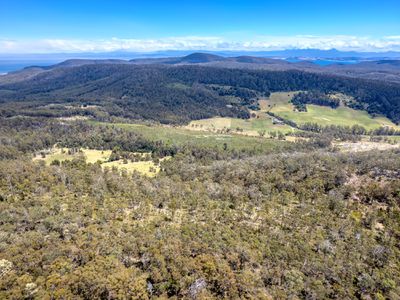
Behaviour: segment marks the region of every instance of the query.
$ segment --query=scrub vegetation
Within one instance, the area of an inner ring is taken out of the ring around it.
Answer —
[[[400,130],[396,123],[400,121],[400,85],[393,83],[297,71],[272,71],[184,65],[139,65],[96,62],[90,65],[72,61],[18,79],[18,72],[0,83],[0,299],[307,299],[400,299]],[[189,63],[196,62],[201,56],[191,56]]]
[[[190,143],[205,133],[181,128],[124,124],[90,124],[81,121],[65,122],[50,119],[15,118],[1,120],[0,175],[0,299],[163,299],[167,298],[198,299],[271,299],[298,298],[302,299],[351,298],[395,299],[399,297],[400,175],[399,148],[382,151],[338,152],[327,137],[322,135],[294,143],[259,137],[232,135],[232,141],[237,138],[241,141],[224,146],[216,143],[219,133],[209,133],[215,140],[206,139],[198,145]],[[139,164],[145,169],[152,164],[160,165],[148,177],[128,170]],[[266,147],[256,151],[244,144],[260,140]],[[31,157],[50,148],[42,163]]]

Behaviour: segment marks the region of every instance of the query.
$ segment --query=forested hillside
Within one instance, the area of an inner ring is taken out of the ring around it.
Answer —
[[[151,141],[138,134],[111,125],[106,127],[79,122],[62,122],[50,119],[13,118],[0,120],[0,299],[9,299],[320,299],[397,299],[400,294],[399,268],[400,254],[398,246],[400,233],[399,214],[400,169],[399,150],[358,154],[336,152],[323,136],[297,143],[281,142],[281,148],[265,148],[262,153],[226,147],[197,148],[189,144],[166,144],[161,141]],[[113,169],[102,169],[100,163],[87,163],[80,158],[48,165],[31,159],[34,153],[55,145],[76,148],[109,149],[116,153],[123,151],[148,152],[155,158],[170,155],[170,159],[161,163],[161,171],[154,179]]]
[[[257,0],[213,1],[142,1],[0,0],[0,300],[390,300],[400,300],[400,1],[261,1]]]
[[[351,105],[359,109],[365,109],[371,114],[381,114],[396,122],[400,122],[400,85],[385,82],[354,79],[296,71],[259,71],[193,66],[174,66],[111,64],[97,64],[66,68],[62,67],[43,72],[27,80],[0,85],[0,112],[2,116],[26,115],[37,116],[58,116],[87,115],[102,119],[112,116],[134,119],[151,119],[166,123],[180,123],[215,116],[227,116],[243,118],[249,118],[248,108],[255,108],[257,98],[266,96],[275,91],[315,91],[320,93],[339,92],[353,97],[357,101]],[[216,85],[226,89],[232,93],[221,93]],[[247,96],[242,98],[244,88]]]
[[[385,118],[373,118],[365,112],[350,109],[345,105],[399,121],[400,85],[293,71],[276,72],[192,66],[133,65],[95,62],[91,65],[55,67],[30,78],[0,85],[0,299],[329,299],[396,299],[400,296],[399,266],[400,164],[395,125]],[[346,126],[343,118],[335,124],[324,126],[317,123],[295,123],[278,115],[284,106],[293,114],[311,114],[315,105],[330,112],[347,111],[365,121],[385,120],[386,128],[377,123],[368,130],[357,124]],[[341,152],[346,145],[352,147],[378,144],[386,151]],[[144,159],[149,160],[143,173],[126,167]],[[174,126],[198,119],[205,119],[186,126]],[[245,130],[257,130],[253,136],[244,136]],[[95,152],[101,160],[87,157]],[[193,60],[215,58],[194,56]],[[215,116],[233,117],[208,119]]]

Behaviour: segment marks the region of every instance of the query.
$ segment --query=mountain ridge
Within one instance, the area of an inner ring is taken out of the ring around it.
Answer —
[[[51,115],[55,113],[57,109],[46,106],[57,104],[95,105],[100,106],[109,114],[129,118],[150,118],[172,123],[217,116],[232,116],[248,118],[249,114],[248,108],[254,109],[257,97],[265,97],[269,92],[282,91],[317,90],[324,93],[331,92],[344,93],[356,98],[360,108],[367,109],[370,114],[382,114],[396,122],[400,121],[399,105],[400,97],[400,84],[309,72],[298,70],[283,70],[275,71],[259,69],[221,67],[212,64],[216,61],[188,64],[156,64],[104,63],[94,62],[91,64],[75,65],[71,62],[41,72],[36,75],[30,75],[18,81],[0,83],[0,97],[3,103],[3,114],[12,115],[14,111],[29,111],[29,113]],[[210,56],[196,55],[189,57],[188,61],[218,60],[215,63],[232,63],[227,59],[220,61],[218,57]],[[62,114],[70,114],[73,112],[63,109]]]
[[[196,52],[180,57],[146,58],[138,58],[127,60],[109,58],[107,59],[79,59],[75,58],[66,60],[57,64],[43,67],[37,66],[27,67],[21,70],[12,72],[6,75],[0,76],[0,83],[9,83],[19,81],[56,68],[74,67],[83,65],[102,64],[118,64],[123,65],[127,64],[140,65],[152,64],[171,65],[196,65],[245,69],[256,69],[276,71],[297,70],[318,73],[322,73],[343,76],[400,83],[400,60],[392,59],[382,59],[374,61],[362,61],[358,63],[349,65],[337,63],[325,66],[321,66],[307,60],[291,62],[282,59],[244,55],[227,57],[203,52]]]
[[[274,57],[284,58],[295,57],[303,57],[332,59],[333,58],[360,58],[377,60],[379,58],[396,58],[400,59],[400,51],[386,51],[382,52],[364,51],[343,51],[332,48],[330,49],[322,49],[310,48],[306,49],[294,48],[278,50],[245,51],[241,50],[206,50],[202,49],[182,50],[167,50],[148,52],[116,51],[106,52],[88,52],[66,53],[34,53],[14,54],[6,53],[0,54],[0,59],[4,60],[21,59],[29,60],[32,59],[53,59],[66,60],[70,58],[93,59],[104,59],[108,58],[123,59],[146,58],[160,58],[184,56],[197,52],[212,54],[226,57],[239,56]]]

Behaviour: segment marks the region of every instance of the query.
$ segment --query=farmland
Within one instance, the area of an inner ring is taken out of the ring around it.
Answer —
[[[286,136],[299,130],[286,124],[282,124],[277,120],[267,114],[267,112],[271,112],[280,117],[294,122],[299,125],[307,123],[315,123],[322,126],[336,125],[337,126],[348,126],[359,125],[368,130],[372,130],[382,127],[390,127],[398,130],[400,128],[384,116],[371,117],[366,111],[356,110],[343,105],[335,109],[325,106],[307,104],[307,112],[300,112],[295,110],[293,104],[289,101],[298,92],[276,92],[266,99],[259,100],[260,110],[251,112],[252,117],[250,119],[228,118],[217,117],[192,121],[184,128],[196,131],[205,131],[217,133],[239,134],[250,136],[260,136],[271,137],[271,133],[281,133]]]
[[[345,106],[341,106],[335,109],[329,107],[316,105],[307,105],[307,112],[299,112],[294,110],[294,106],[289,102],[295,93],[293,92],[280,92],[276,93],[272,93],[270,97],[267,99],[260,100],[260,106],[262,111],[268,111],[273,113],[280,117],[293,121],[300,125],[308,122],[315,123],[323,126],[332,125],[350,126],[357,125],[362,126],[368,130],[375,129],[383,126],[387,126],[399,129],[395,124],[385,117],[373,117],[365,111],[355,110]]]
[[[228,132],[252,136],[258,136],[264,132],[266,136],[270,136],[269,133],[274,132],[281,132],[284,134],[288,134],[298,130],[285,124],[274,124],[273,118],[263,113],[254,112],[256,116],[249,119],[227,118],[221,118],[219,117],[193,121],[185,128],[193,130],[203,130],[217,132]]]
[[[247,150],[254,150],[260,152],[264,152],[267,150],[274,150],[283,149],[288,146],[290,146],[288,142],[284,141],[275,140],[257,136],[246,136],[229,132],[231,133],[221,133],[188,129],[189,128],[174,126],[148,125],[124,123],[107,123],[90,121],[90,123],[99,125],[112,126],[134,132],[142,135],[144,138],[155,141],[162,141],[165,145],[184,146],[195,146],[198,148],[221,148],[233,149],[238,151]]]

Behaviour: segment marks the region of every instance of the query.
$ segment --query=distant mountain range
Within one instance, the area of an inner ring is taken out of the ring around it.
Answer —
[[[64,60],[76,58],[87,59],[106,59],[110,58],[115,59],[154,58],[179,57],[186,56],[192,53],[200,52],[224,57],[245,56],[279,58],[325,59],[350,59],[361,60],[396,59],[400,59],[400,52],[366,52],[344,51],[340,51],[336,49],[323,50],[319,49],[286,49],[288,50],[264,51],[226,51],[186,50],[173,50],[149,52],[125,52],[121,51],[97,53],[85,52],[87,53],[61,53],[39,54],[0,54],[0,60]]]
[[[280,71],[295,70],[344,76],[400,83],[400,60],[395,59],[361,60],[357,63],[353,64],[346,64],[340,60],[335,61],[331,65],[322,66],[307,60],[298,60],[290,61],[282,59],[245,55],[228,57],[209,53],[202,53],[198,52],[179,57],[175,56],[165,57],[141,58],[135,58],[130,60],[116,59],[79,59],[77,58],[66,60],[60,63],[47,66],[33,66],[27,67],[22,70],[10,73],[6,76],[0,76],[0,83],[8,83],[27,79],[40,73],[48,71],[53,69],[75,67],[84,65],[105,64],[119,64],[144,65],[149,64],[153,65],[157,64],[166,65],[197,65],[228,68],[247,69],[257,69],[275,71]],[[329,52],[334,53],[335,51]]]

